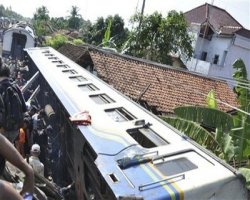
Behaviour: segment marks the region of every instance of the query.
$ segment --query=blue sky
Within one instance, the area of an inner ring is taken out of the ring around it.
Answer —
[[[143,0],[65,0],[61,1],[57,0],[0,0],[0,4],[2,4],[6,7],[11,6],[12,10],[16,11],[26,17],[32,17],[37,8],[43,5],[47,7],[49,11],[50,16],[55,17],[63,16],[64,17],[69,16],[69,11],[72,6],[76,6],[80,8],[79,12],[84,19],[88,19],[94,22],[97,18],[101,16],[106,17],[109,15],[119,14],[127,23],[129,19],[135,12],[137,8],[138,12],[141,7]],[[150,14],[155,11],[159,11],[165,16],[168,11],[173,9],[184,12],[196,7],[205,3],[211,3],[226,10],[238,21],[246,28],[250,29],[250,0],[146,0],[145,13]]]

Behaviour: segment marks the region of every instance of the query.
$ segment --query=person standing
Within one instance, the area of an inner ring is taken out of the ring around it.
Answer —
[[[44,166],[42,162],[40,162],[39,157],[41,150],[40,151],[40,146],[37,144],[33,144],[31,148],[31,157],[29,159],[29,163],[32,167],[34,171],[38,173],[40,175],[44,177]]]
[[[11,82],[10,75],[10,70],[8,66],[3,66],[2,62],[0,58],[0,93],[1,99],[0,106],[1,112],[5,114],[1,116],[5,118],[0,120],[4,120],[3,129],[3,134],[13,143],[16,138],[18,135],[19,128],[20,128],[23,122],[23,115],[26,111],[27,110],[25,101],[23,96],[22,93],[17,85]]]
[[[26,156],[30,154],[30,145],[29,147],[30,142],[30,138],[29,123],[29,119],[25,118],[24,119],[24,120],[22,128],[19,129],[19,134],[15,143],[15,145],[20,154],[25,158]]]

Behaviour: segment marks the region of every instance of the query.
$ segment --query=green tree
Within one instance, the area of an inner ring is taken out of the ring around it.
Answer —
[[[125,28],[123,19],[118,15],[114,15],[116,16],[108,16],[105,20],[103,17],[99,17],[96,22],[92,25],[89,26],[87,32],[85,29],[85,33],[83,37],[83,40],[91,44],[98,45],[96,46],[102,45],[103,39],[105,35],[106,30],[108,30],[109,24],[110,24],[109,40],[108,41],[113,44],[112,47],[116,46],[117,50],[121,49],[121,48],[123,44],[125,40],[126,42],[128,35],[128,29]],[[112,22],[111,25],[110,21]]]
[[[11,19],[14,19],[18,21],[21,20],[25,20],[25,18],[19,14],[11,10],[13,9],[10,7],[5,8],[1,3],[0,5],[0,17],[7,17]]]
[[[53,16],[50,21],[50,23],[53,28],[57,30],[66,29],[68,26],[68,22],[65,18],[61,17],[57,17],[53,18]]]
[[[46,41],[46,45],[49,46],[54,47],[52,48],[57,49],[63,45],[68,42],[68,38],[64,35],[60,34],[56,34],[56,35],[52,37],[47,40]]]
[[[144,16],[140,24],[140,28],[138,30],[139,23],[141,19],[141,15],[137,14],[131,18],[131,22],[138,25],[131,31],[128,44],[127,42],[126,52],[131,55],[148,59],[158,62],[169,64],[171,64],[171,59],[170,54],[176,54],[184,56],[182,57],[190,58],[192,54],[191,38],[188,33],[187,28],[187,24],[185,19],[183,13],[179,13],[175,11],[170,11],[165,19],[160,13],[156,12],[151,15]]]
[[[89,32],[88,38],[84,38],[84,40],[88,43],[93,44],[98,46],[99,45],[102,43],[102,40],[105,33],[106,28],[104,19],[103,17],[99,17],[96,22],[97,23],[95,23],[90,27]]]
[[[80,26],[81,18],[81,14],[80,16],[79,11],[80,9],[76,6],[72,6],[70,13],[70,16],[68,20],[68,27],[75,30],[78,30]]]
[[[51,31],[48,25],[50,19],[49,14],[49,13],[48,9],[44,6],[37,8],[33,16],[33,26],[35,30],[36,35],[39,36],[43,36],[48,34],[52,32]]]
[[[39,7],[34,14],[33,19],[35,20],[39,20],[48,21],[50,19],[49,14],[49,13],[48,9],[44,6],[40,7]]]

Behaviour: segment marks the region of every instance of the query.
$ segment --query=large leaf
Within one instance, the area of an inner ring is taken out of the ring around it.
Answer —
[[[239,170],[243,175],[246,179],[246,186],[249,190],[250,188],[250,169],[246,168],[239,168]]]
[[[223,144],[224,159],[227,161],[231,161],[235,154],[235,148],[233,143],[232,138],[229,134],[224,134],[223,137],[222,146]]]
[[[219,144],[217,142],[212,134],[198,124],[197,123],[182,119],[178,118],[164,117],[162,117],[162,119],[183,133],[191,138],[199,144],[210,150],[216,154],[217,155],[218,155],[224,152],[223,151]]]
[[[108,22],[108,25],[104,35],[103,42],[102,40],[103,46],[107,47],[108,45],[108,43],[110,39],[111,30],[112,22],[112,18],[110,18]]]
[[[236,115],[235,118],[238,126],[232,129],[230,134],[232,135],[234,142],[234,144],[237,150],[236,153],[236,159],[240,161],[249,157],[250,153],[250,127],[249,120],[250,122],[250,117],[241,115]]]
[[[233,68],[237,70],[236,71],[233,75],[233,76],[235,79],[239,79],[243,80],[241,79],[247,80],[247,71],[244,63],[242,59],[237,59],[233,64]]]
[[[225,132],[227,132],[232,128],[233,124],[233,120],[232,116],[222,111],[215,109],[205,107],[191,106],[185,106],[181,107],[178,107],[174,109],[175,114],[179,117],[190,121],[196,122],[205,126],[215,128],[220,127]]]
[[[212,89],[208,94],[206,99],[208,107],[209,108],[217,109],[217,102],[215,97],[215,93]]]

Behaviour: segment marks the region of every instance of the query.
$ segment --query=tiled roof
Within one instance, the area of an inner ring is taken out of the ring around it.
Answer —
[[[102,79],[124,94],[135,100],[139,98],[142,93],[145,92],[142,96],[141,100],[145,101],[149,106],[154,107],[161,113],[173,113],[173,109],[178,106],[185,105],[206,105],[205,97],[212,88],[216,93],[216,98],[233,106],[237,106],[235,95],[225,82],[207,78],[182,70],[174,69],[168,66],[150,62],[132,57],[121,55],[116,53],[106,52],[100,49],[88,47],[88,50],[97,72],[97,75]],[[87,47],[74,46],[69,44],[58,50],[63,53],[76,51],[77,52],[86,50]],[[219,102],[219,107],[225,111],[233,110],[220,103]],[[71,58],[75,56],[67,56]]]
[[[208,21],[215,30],[216,32],[220,34],[224,34],[229,35],[227,34],[232,34],[239,29],[243,28],[243,26],[236,20],[225,10],[215,6],[206,3],[204,4],[184,13],[185,17],[189,24],[194,23],[202,24]]]
[[[237,34],[250,39],[250,30],[242,28],[242,29],[239,30],[235,32]]]
[[[77,61],[87,52],[87,49],[84,47],[68,44],[67,44],[60,47],[59,52],[63,52],[64,55],[72,60],[76,62]]]

